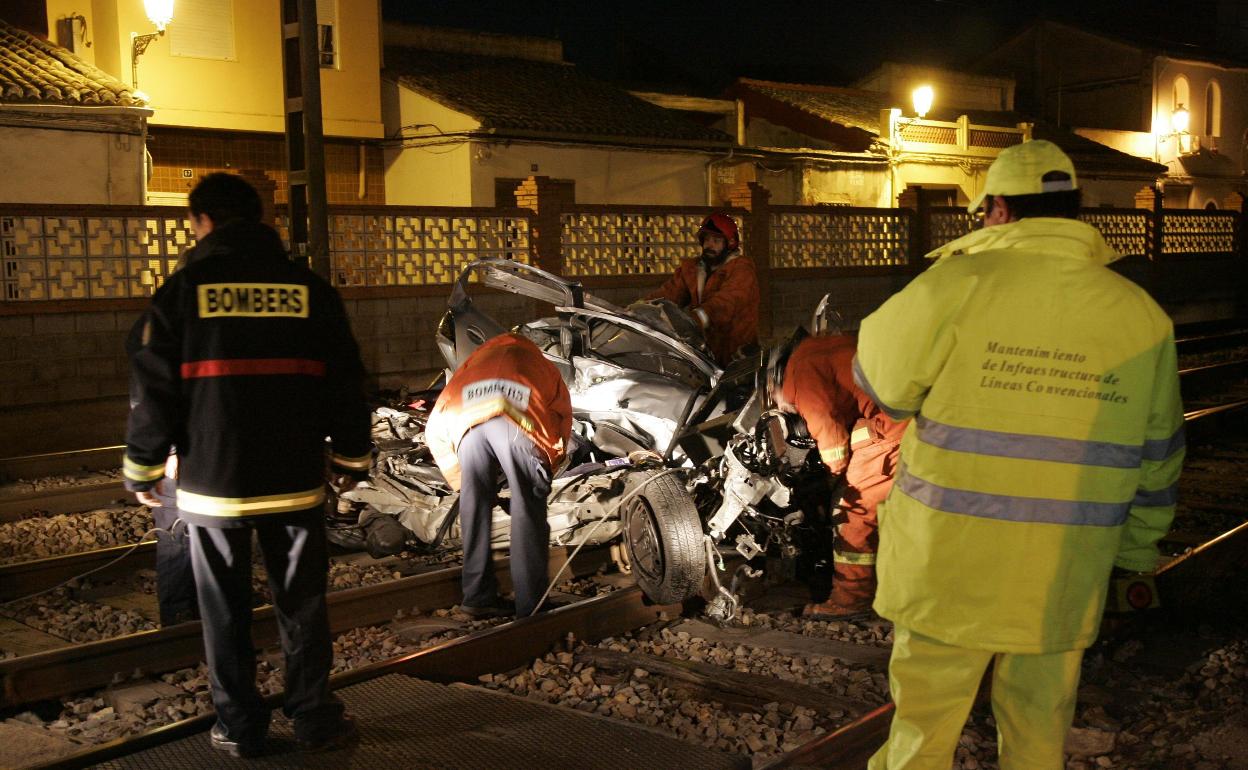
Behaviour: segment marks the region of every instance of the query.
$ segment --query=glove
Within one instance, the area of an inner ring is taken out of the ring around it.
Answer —
[[[840,503],[848,488],[848,485],[844,473],[833,475],[830,481],[831,492],[829,498],[830,509],[834,510],[839,507]]]

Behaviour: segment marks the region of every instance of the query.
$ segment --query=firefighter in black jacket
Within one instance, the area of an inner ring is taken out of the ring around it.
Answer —
[[[212,746],[240,757],[260,754],[270,716],[254,686],[255,652],[250,638],[252,532],[259,537],[285,653],[286,714],[293,719],[297,744],[306,751],[348,745],[357,736],[355,725],[327,689],[332,656],[325,600],[328,561],[322,507],[325,498],[326,437],[331,438],[330,472],[342,488],[366,477],[371,461],[368,408],[363,395],[363,366],[339,296],[325,281],[287,259],[277,232],[260,223],[261,205],[255,189],[237,176],[211,173],[189,195],[189,218],[199,242],[195,261],[170,277],[154,296],[138,351],[130,359],[139,399],[130,413],[123,470],[129,490],[146,492],[161,480],[171,445],[176,444],[180,467],[176,499],[181,518],[187,523],[217,721],[211,733]]]

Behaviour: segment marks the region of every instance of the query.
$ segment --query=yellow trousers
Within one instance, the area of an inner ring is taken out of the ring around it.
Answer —
[[[948,770],[987,665],[992,661],[992,706],[998,729],[998,746],[1001,770],[1060,770],[1064,767],[1063,744],[1074,714],[1083,650],[1046,654],[1011,654],[963,648],[945,644],[902,627],[896,627],[889,672],[891,694],[896,707],[887,743],[870,759],[869,770]]]

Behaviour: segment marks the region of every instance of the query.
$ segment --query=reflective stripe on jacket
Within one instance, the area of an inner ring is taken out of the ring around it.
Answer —
[[[525,431],[544,454],[552,471],[563,460],[571,430],[571,408],[569,392],[558,370],[530,340],[510,332],[493,338],[474,351],[458,368],[438,398],[428,420],[424,436],[437,464],[452,487],[458,491],[461,476],[457,454],[459,442],[470,429],[497,416],[505,416]]]
[[[782,392],[784,399],[793,405],[806,424],[819,449],[821,459],[833,474],[844,473],[849,464],[851,445],[865,439],[900,441],[905,426],[890,419],[853,381],[852,364],[856,348],[854,339],[848,335],[805,338],[793,351],[786,366]],[[861,418],[865,421],[867,430],[855,434],[855,427]]]
[[[129,416],[123,472],[128,490],[145,491],[162,479],[171,446],[176,444],[179,459],[178,502],[183,519],[200,526],[237,526],[254,517],[310,509],[322,504],[327,458],[335,472],[365,478],[372,461],[369,412],[363,391],[364,369],[340,297],[328,283],[287,258],[277,233],[264,225],[237,222],[221,225],[199,242],[193,258],[158,290],[128,344],[132,367],[132,410]]]
[[[686,259],[668,280],[650,298],[664,298],[688,309],[703,327],[708,346],[720,366],[726,366],[737,352],[747,345],[757,344],[760,307],[760,296],[754,263],[739,252],[734,252],[708,276],[701,257]]]
[[[940,249],[938,262],[863,322],[855,368],[857,381],[894,418],[918,415],[905,435],[896,486],[881,511],[878,612],[896,623],[953,645],[1018,653],[1046,653],[1087,647],[1096,638],[1111,567],[1150,571],[1156,565],[1156,543],[1170,526],[1184,453],[1183,428],[1172,323],[1144,290],[1104,266],[1117,257],[1093,227],[1074,220],[1037,218],[979,230]]]

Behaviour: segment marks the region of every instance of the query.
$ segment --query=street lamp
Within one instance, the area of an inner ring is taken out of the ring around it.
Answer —
[[[1176,154],[1183,155],[1189,153],[1191,149],[1191,135],[1188,130],[1190,125],[1190,113],[1182,103],[1178,103],[1172,113],[1170,119],[1172,133],[1159,135],[1159,141],[1174,139],[1176,143]]]
[[[149,21],[157,28],[157,32],[142,35],[132,32],[132,47],[131,51],[132,61],[132,86],[137,92],[138,88],[137,66],[139,58],[144,54],[150,44],[159,37],[164,35],[166,26],[172,21],[173,14],[174,0],[144,0],[145,13]]]
[[[896,204],[898,191],[898,168],[902,161],[903,132],[908,127],[923,119],[933,105],[934,97],[934,89],[929,85],[920,85],[912,91],[912,104],[917,117],[902,119],[902,109],[894,107],[882,113],[882,123],[885,119],[889,128],[889,181],[892,200]]]
[[[1176,134],[1180,134],[1187,133],[1190,125],[1190,112],[1180,103],[1173,112],[1171,118],[1172,126]]]
[[[934,98],[934,92],[931,86],[927,85],[923,85],[916,88],[912,93],[912,99],[915,112],[918,118],[923,118],[931,108]]]

